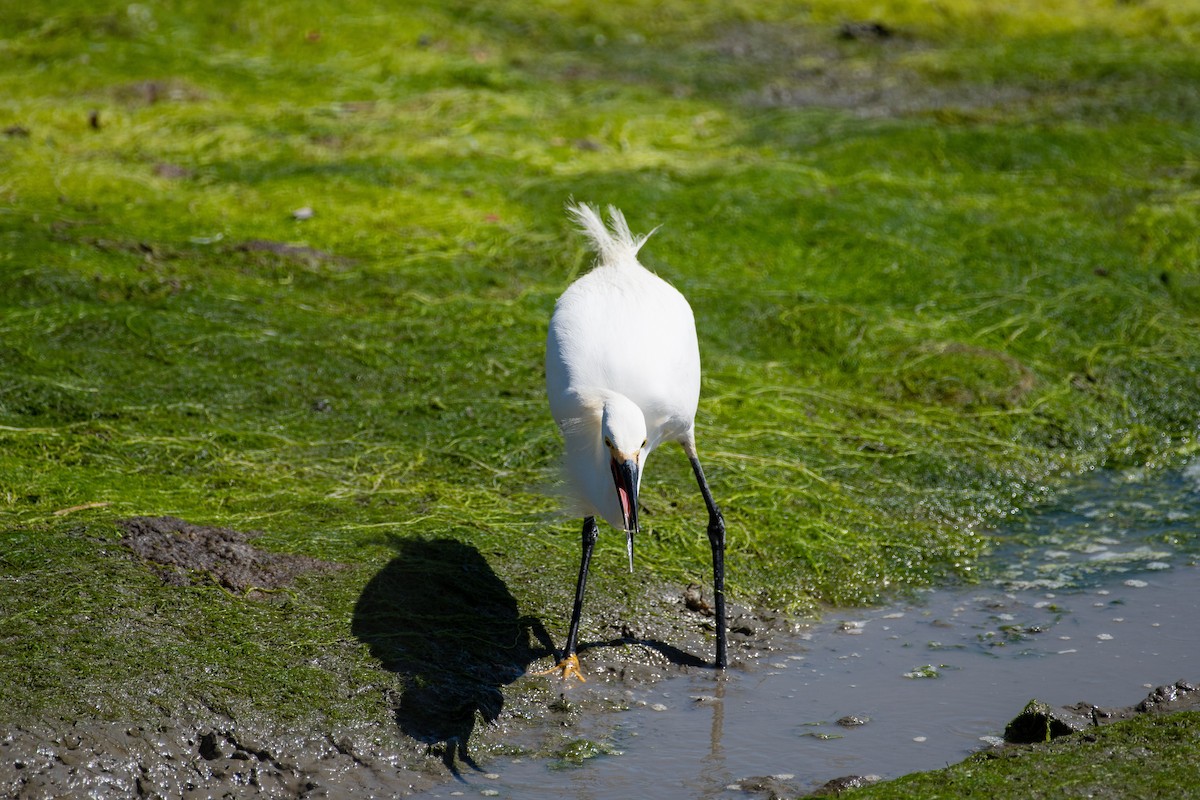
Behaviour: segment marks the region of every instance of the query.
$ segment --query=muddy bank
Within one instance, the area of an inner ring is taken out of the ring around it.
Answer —
[[[666,676],[712,671],[702,655],[710,644],[701,623],[684,636],[665,610],[663,618],[634,627],[614,619],[603,626],[614,631],[611,640],[586,642],[580,653],[589,681],[564,688],[557,678],[535,675],[535,669],[552,665],[552,656],[543,652],[529,674],[507,677],[522,682],[519,691],[511,692],[502,717],[479,707],[472,692],[476,682],[463,677],[453,662],[444,664],[448,678],[395,697],[396,726],[365,725],[358,729],[334,731],[279,729],[266,720],[235,720],[206,709],[190,710],[170,719],[125,722],[44,720],[8,725],[0,736],[0,797],[37,798],[79,793],[98,798],[148,797],[153,798],[242,796],[290,798],[338,797],[359,791],[365,796],[405,796],[429,790],[463,773],[480,776],[494,755],[552,756],[556,732],[582,717],[618,711],[631,704],[634,690],[655,684]],[[786,621],[736,610],[732,628],[742,669],[773,648],[774,638],[786,636],[791,627]],[[438,723],[430,717],[465,699],[467,721],[461,729],[454,714]],[[693,591],[663,594],[671,609],[697,603]],[[415,715],[429,727],[405,731]],[[460,736],[438,737],[453,727]]]
[[[253,795],[270,798],[296,798],[341,797],[354,790],[366,793],[361,796],[387,796],[411,793],[435,784],[436,776],[405,764],[414,759],[399,742],[389,746],[376,740],[376,732],[273,732],[233,722],[203,723],[166,720],[155,723],[75,722],[44,722],[7,728],[0,742],[0,796],[18,798],[85,796],[97,798],[175,798]]]
[[[42,722],[8,728],[0,739],[0,797],[35,798],[77,793],[100,798],[147,797],[151,798],[237,796],[248,793],[261,797],[304,798],[337,797],[360,791],[366,796],[394,796],[421,793],[447,781],[440,751],[416,747],[415,743],[368,729],[332,733],[308,731],[270,731],[265,725],[220,721],[163,721],[156,723],[76,722]],[[1009,739],[1024,744],[1002,744],[997,748],[1028,747],[1033,740],[1041,742],[1141,715],[1200,710],[1200,693],[1193,682],[1181,681],[1156,688],[1137,704],[1116,708],[1081,703],[1057,708],[1033,702],[1009,724]],[[801,796],[805,790],[785,775],[743,778],[737,788],[749,796]],[[527,723],[551,728],[581,709],[565,706],[561,698],[528,711]],[[827,782],[814,796],[828,795],[878,780],[876,776],[847,776]],[[637,683],[655,678],[627,669],[621,681]]]
[[[334,683],[343,678],[346,693],[379,697],[350,729],[322,721],[323,709],[314,707],[307,728],[276,713],[231,670],[214,702],[205,687],[213,665],[199,660],[190,666],[195,682],[138,687],[103,663],[90,664],[96,696],[119,686],[120,696],[154,695],[144,706],[97,705],[95,718],[87,719],[87,710],[67,716],[9,714],[0,726],[0,797],[38,797],[83,792],[99,797],[220,796],[232,790],[281,797],[319,797],[359,787],[374,795],[410,794],[466,773],[476,774],[497,755],[541,754],[565,722],[621,707],[624,689],[650,685],[669,675],[711,671],[711,616],[703,592],[650,586],[628,602],[656,610],[649,618],[599,604],[588,616],[581,654],[590,682],[565,696],[555,678],[531,674],[553,665],[555,644],[536,617],[522,615],[515,599],[476,548],[452,539],[397,542],[396,556],[366,582],[336,646],[323,649],[316,664]],[[345,565],[262,549],[254,534],[159,516],[118,520],[120,547],[106,553],[152,574],[169,591],[217,586],[246,605],[229,605],[228,613],[257,613],[268,623],[301,577],[344,574]],[[752,657],[790,625],[733,609],[732,653]],[[146,617],[125,646],[147,649],[177,621],[165,612]],[[367,646],[376,667],[367,675],[352,673],[345,663],[356,643]],[[133,615],[145,598],[128,594],[128,600],[105,610],[105,620]],[[101,548],[115,540],[106,532],[83,532],[80,538]]]

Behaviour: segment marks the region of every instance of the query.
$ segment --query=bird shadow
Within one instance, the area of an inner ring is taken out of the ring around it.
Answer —
[[[632,636],[625,636],[604,641],[581,642],[578,648],[579,655],[596,648],[618,648],[628,645],[634,645],[646,648],[657,652],[673,665],[681,667],[708,669],[715,669],[711,663],[693,654],[668,643],[655,639],[651,639]]]
[[[479,771],[468,749],[478,719],[491,724],[497,720],[505,702],[501,688],[523,675],[531,662],[554,652],[553,644],[539,618],[520,615],[515,598],[476,548],[453,539],[410,539],[388,538],[396,554],[364,587],[353,614],[352,633],[369,647],[371,653],[387,669],[401,676],[403,687],[394,714],[401,732],[428,745],[460,781],[459,762]]]

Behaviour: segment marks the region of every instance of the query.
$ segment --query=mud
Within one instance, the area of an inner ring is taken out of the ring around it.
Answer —
[[[266,725],[225,721],[186,722],[177,719],[155,723],[47,722],[11,727],[0,738],[0,797],[29,798],[83,795],[98,798],[183,798],[252,796],[268,798],[306,798],[339,797],[358,791],[364,796],[403,796],[426,792],[445,781],[445,773],[436,768],[438,751],[419,752],[399,740],[380,739],[379,731],[365,729],[332,733],[308,731],[270,731]],[[1088,717],[1085,727],[1131,718],[1135,715],[1200,709],[1200,694],[1193,683],[1183,681],[1156,688],[1140,703],[1115,709],[1083,704],[1054,709],[1054,713]],[[742,795],[759,798],[803,796],[804,790],[791,774],[742,778],[735,786]],[[830,796],[880,780],[876,775],[852,775],[830,780],[811,795]],[[544,727],[578,711],[553,703],[541,707],[533,721]],[[571,743],[564,760],[604,755],[603,746],[578,740]],[[629,671],[624,678],[636,684],[654,678]],[[1028,706],[1012,723],[1028,725],[1031,711]],[[590,743],[593,752],[581,755],[577,752]]]
[[[146,80],[120,85],[109,90],[115,100],[128,106],[149,106],[164,102],[197,102],[207,99],[208,95],[195,85],[177,78],[165,80]]]
[[[267,240],[251,239],[235,246],[233,250],[246,253],[267,253],[288,261],[297,262],[309,266],[327,265],[340,266],[352,265],[354,260],[322,250],[310,247]]]
[[[634,693],[669,676],[716,672],[702,656],[712,644],[703,610],[688,613],[687,604],[709,605],[694,588],[663,593],[664,617],[631,627],[615,615],[600,627],[614,631],[611,639],[583,642],[580,651],[589,680],[566,691],[557,679],[536,674],[556,660],[551,642],[536,620],[519,616],[515,601],[473,547],[451,540],[398,543],[398,554],[365,587],[352,621],[352,633],[368,645],[383,667],[403,677],[404,689],[391,695],[397,724],[336,731],[280,729],[266,719],[234,719],[210,707],[195,707],[156,721],[45,720],[9,726],[0,735],[0,797],[187,798],[216,797],[312,798],[349,796],[392,797],[420,794],[452,780],[458,785],[490,777],[483,767],[499,755],[557,760],[575,764],[608,751],[576,738],[561,746],[562,732],[578,722],[632,706]],[[276,584],[312,567],[312,559],[275,558],[246,544],[249,535],[165,517],[126,519],[127,545],[172,580],[217,580],[231,589]],[[790,622],[734,608],[736,629],[730,644],[742,664],[759,659],[792,633]],[[681,637],[676,612],[691,620]],[[520,679],[522,690],[509,693],[503,687]]]
[[[210,724],[173,720],[148,725],[105,722],[49,722],[9,728],[0,739],[0,797],[13,798],[84,796],[95,798],[184,798],[252,796],[268,798],[304,798],[341,797],[355,791],[368,798],[413,793],[434,783],[431,776],[404,766],[403,750],[376,742],[365,732],[268,732],[228,721]]]
[[[731,27],[709,45],[710,54],[729,71],[773,75],[769,83],[748,85],[740,99],[751,107],[782,108],[837,108],[861,117],[876,118],[952,110],[958,112],[987,112],[1028,102],[1034,94],[1026,87],[994,84],[974,84],[964,81],[933,82],[912,65],[933,46],[903,31],[872,21],[846,22],[833,35],[821,28],[757,22]]]
[[[248,541],[259,535],[224,528],[195,525],[174,517],[135,517],[117,522],[125,531],[121,543],[148,564],[170,585],[184,586],[213,581],[231,591],[253,596],[288,586],[301,574],[339,569],[339,565],[299,555],[274,553],[254,547]]]

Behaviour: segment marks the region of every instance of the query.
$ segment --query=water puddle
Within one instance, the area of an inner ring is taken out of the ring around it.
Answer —
[[[703,673],[668,678],[647,686],[587,689],[618,694],[628,711],[584,717],[562,731],[564,747],[576,743],[578,761],[502,760],[421,797],[492,796],[519,798],[740,798],[764,777],[791,792],[809,791],[834,778],[852,774],[898,775],[952,764],[1001,735],[1005,725],[1033,696],[1055,705],[1085,701],[1105,707],[1137,703],[1148,687],[1195,678],[1200,645],[1193,628],[1200,615],[1200,460],[1187,469],[1165,474],[1097,473],[1078,480],[1047,507],[1016,519],[996,537],[997,547],[983,565],[990,577],[974,587],[930,591],[890,607],[836,614],[798,634],[792,645],[725,676]]]

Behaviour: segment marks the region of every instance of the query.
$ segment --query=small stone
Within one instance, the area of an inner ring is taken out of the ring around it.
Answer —
[[[1006,726],[1003,739],[1008,743],[1023,744],[1044,742],[1085,729],[1091,725],[1090,716],[1065,708],[1053,708],[1041,701],[1031,700],[1017,717]]]
[[[316,212],[310,207],[306,206],[297,209],[292,212],[292,216],[295,220],[304,221],[312,218]]]
[[[842,777],[830,780],[814,792],[812,796],[837,796],[846,791],[864,787],[878,782],[883,779],[878,775],[854,776]]]

